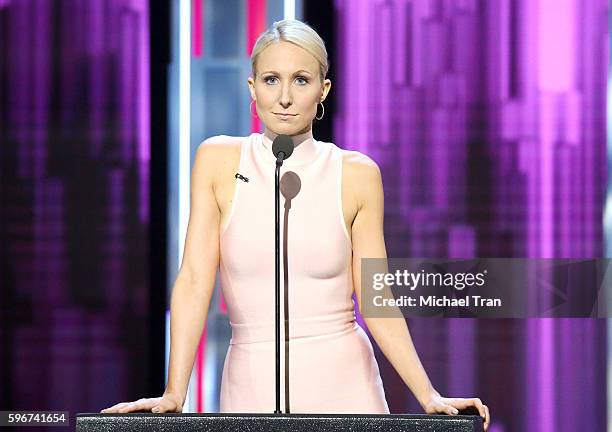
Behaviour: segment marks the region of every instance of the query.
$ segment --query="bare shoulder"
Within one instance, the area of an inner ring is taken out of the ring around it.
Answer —
[[[197,167],[207,169],[214,178],[217,178],[218,173],[233,169],[239,162],[241,146],[245,138],[225,135],[216,135],[208,138],[199,144],[194,163]]]
[[[342,150],[343,160],[343,169],[344,177],[348,184],[357,186],[360,188],[375,183],[379,183],[381,178],[380,168],[376,162],[368,156],[358,151],[346,150]]]
[[[223,135],[217,135],[205,139],[198,147],[198,153],[204,153],[210,158],[230,156],[232,152],[235,152],[240,150],[244,137],[238,137]]]
[[[372,158],[358,151],[342,150],[343,160],[343,189],[347,197],[352,199],[357,211],[361,209],[365,203],[379,203],[382,201],[383,191],[381,173],[378,165]]]

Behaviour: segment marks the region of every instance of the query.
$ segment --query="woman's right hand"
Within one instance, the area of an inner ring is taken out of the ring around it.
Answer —
[[[125,413],[141,411],[160,413],[164,413],[169,412],[178,413],[182,412],[183,402],[177,395],[170,393],[165,393],[162,397],[152,398],[143,398],[136,401],[119,403],[113,406],[99,411],[102,413]]]

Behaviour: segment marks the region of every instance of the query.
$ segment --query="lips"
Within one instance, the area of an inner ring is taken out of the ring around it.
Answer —
[[[294,116],[298,114],[295,114],[279,113],[273,113],[276,115],[283,117],[292,117]]]

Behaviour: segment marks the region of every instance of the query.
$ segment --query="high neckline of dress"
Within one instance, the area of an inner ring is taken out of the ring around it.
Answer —
[[[283,166],[299,166],[308,164],[316,158],[318,151],[317,143],[312,134],[312,128],[310,130],[302,134],[291,136],[295,146],[292,154],[288,159],[283,162]],[[272,152],[272,146],[273,140],[279,135],[266,128],[265,133],[261,134],[263,147],[262,149],[267,159],[274,161],[276,160]]]

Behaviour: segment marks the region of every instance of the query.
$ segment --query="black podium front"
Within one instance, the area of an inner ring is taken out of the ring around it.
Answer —
[[[131,413],[129,414],[76,414],[76,431],[82,432],[139,431],[193,431],[206,432],[235,431],[258,432],[262,431],[287,432],[338,432],[342,431],[361,432],[483,432],[483,419],[475,415],[392,415],[308,414],[225,414],[218,413],[202,414],[171,413],[167,414]]]

